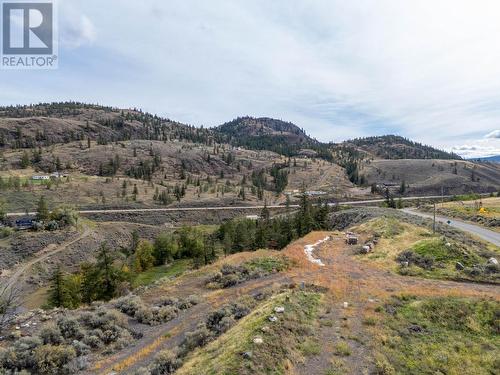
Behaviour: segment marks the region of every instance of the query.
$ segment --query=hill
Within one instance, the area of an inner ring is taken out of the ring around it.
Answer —
[[[398,160],[380,160],[366,161],[360,164],[358,173],[362,176],[365,183],[371,185],[373,184],[383,188],[387,187],[397,194],[401,193],[401,185],[406,185],[402,193],[410,195],[438,195],[442,193],[448,195],[470,193],[487,193],[496,192],[500,184],[500,169],[497,164],[481,163],[475,163],[459,160],[430,160],[402,159]]]
[[[131,140],[156,140],[161,141],[173,139],[190,141],[198,143],[211,144],[213,140],[213,134],[208,130],[187,125],[134,109],[122,109],[75,102],[63,102],[59,103],[43,103],[35,105],[0,107],[0,148],[7,148],[11,149],[45,147],[62,143],[92,140],[102,144],[113,142]]]
[[[241,117],[224,124],[214,129],[222,138],[225,141],[234,145],[256,150],[267,150],[279,153],[288,156],[294,156],[304,153],[308,155],[316,155],[322,158],[331,159],[331,155],[326,145],[321,143],[307,135],[304,130],[290,122],[268,118]]]
[[[403,137],[394,135],[387,135],[383,136],[378,136],[374,137],[360,138],[344,142],[342,146],[351,146],[366,154],[366,156],[378,159],[431,159],[454,160],[459,160],[462,158],[455,154],[440,150],[430,146],[424,145],[420,143],[412,141]]]

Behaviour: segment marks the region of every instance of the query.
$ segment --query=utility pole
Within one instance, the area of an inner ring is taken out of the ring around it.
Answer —
[[[435,235],[436,229],[436,204],[434,201],[434,208],[433,223],[433,232]]]

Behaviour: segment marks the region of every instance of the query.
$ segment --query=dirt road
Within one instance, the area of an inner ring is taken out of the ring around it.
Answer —
[[[163,208],[149,208],[127,209],[113,209],[91,210],[82,210],[78,212],[82,215],[101,214],[136,213],[159,212],[166,212],[211,211],[240,210],[262,210],[265,206],[260,205],[258,206],[230,206],[208,207],[185,207]],[[371,199],[373,200],[351,201],[339,202],[330,204],[331,206],[340,205],[352,206],[361,205],[371,205],[385,202],[385,199]],[[453,196],[419,196],[417,197],[403,197],[402,201],[430,200],[437,199],[450,198]],[[36,212],[12,212],[5,215],[8,217],[36,216]],[[268,205],[267,209],[282,209],[287,208],[283,205]],[[299,208],[299,205],[290,205],[289,208]]]
[[[6,287],[8,288],[12,287],[20,282],[23,275],[25,274],[35,265],[66,249],[69,246],[77,242],[90,235],[91,231],[88,227],[84,227],[83,232],[76,237],[63,243],[59,245],[50,244],[45,248],[38,253],[39,255],[33,259],[26,262],[22,264],[11,274],[6,282]]]

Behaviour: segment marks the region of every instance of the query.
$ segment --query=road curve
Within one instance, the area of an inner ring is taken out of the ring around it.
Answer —
[[[78,212],[82,215],[89,214],[102,214],[125,213],[137,213],[160,212],[177,212],[200,211],[213,211],[236,210],[262,210],[265,206],[259,205],[261,206],[227,206],[205,207],[186,207],[164,208],[148,208],[126,209],[112,209],[90,210],[81,210]],[[330,206],[334,206],[338,205],[347,206],[365,205],[382,203],[386,201],[385,199],[371,199],[373,200],[350,201],[345,202],[329,203]],[[425,196],[421,197],[403,197],[402,200],[406,201],[450,198],[453,196]],[[35,216],[36,212],[14,212],[6,214],[7,217],[12,217]],[[268,205],[267,208],[270,209],[286,208],[286,205]],[[288,208],[299,208],[299,205],[289,205]]]
[[[8,279],[5,284],[7,288],[10,288],[17,284],[23,275],[29,271],[33,266],[39,263],[64,250],[68,247],[81,240],[87,237],[91,234],[91,230],[85,226],[83,233],[79,234],[76,238],[69,240],[57,246],[52,250],[45,252],[45,249],[41,251],[41,255],[27,262],[20,265]]]
[[[448,224],[453,227],[469,233],[478,237],[497,246],[500,246],[500,233],[487,229],[478,225],[473,224],[458,220],[453,218],[449,218],[441,216],[436,216],[436,221],[440,223]],[[403,211],[406,213],[424,218],[433,219],[433,214],[424,213],[417,211],[413,209],[404,209]]]

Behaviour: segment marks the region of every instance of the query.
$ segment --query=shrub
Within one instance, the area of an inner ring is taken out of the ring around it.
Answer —
[[[57,221],[49,221],[46,225],[46,230],[53,231],[57,230],[59,229],[59,225]]]
[[[56,325],[52,324],[49,324],[44,327],[41,330],[39,335],[42,340],[44,344],[49,344],[54,345],[61,344],[63,341],[63,337],[60,330]]]
[[[9,237],[13,232],[12,228],[4,227],[5,228],[0,228],[0,239],[3,239]]]
[[[158,309],[158,317],[161,322],[167,322],[177,317],[179,312],[178,308],[174,306],[165,306]]]
[[[206,320],[206,326],[209,330],[218,334],[219,334],[225,331],[223,331],[223,327],[221,325],[222,320],[227,317],[232,317],[232,313],[230,309],[226,307],[227,308],[222,308],[213,312],[209,314]]]
[[[89,354],[91,350],[91,347],[88,345],[80,341],[76,340],[75,339],[72,343],[72,347],[73,347],[75,351],[77,356],[83,356]]]
[[[135,313],[135,317],[139,323],[153,325],[158,323],[155,321],[155,317],[151,308],[149,307],[143,306],[139,308],[139,310]]]
[[[93,349],[97,349],[102,347],[103,345],[103,343],[100,338],[96,335],[90,335],[85,337],[84,337],[82,341],[91,348]]]
[[[416,265],[424,269],[428,270],[432,269],[434,264],[434,260],[431,256],[423,255],[418,254],[411,250],[406,250],[397,256],[397,262],[408,262],[409,265]]]
[[[35,350],[35,357],[37,373],[43,375],[65,374],[69,373],[68,369],[65,366],[71,362],[76,356],[76,352],[72,347],[64,346],[42,345]]]
[[[380,358],[376,360],[375,367],[375,374],[378,375],[394,375],[396,374],[395,370],[391,364],[386,360],[382,358]]]
[[[343,342],[338,342],[335,346],[335,354],[341,356],[350,356],[351,354],[351,349],[347,343]]]
[[[138,310],[144,307],[144,305],[142,301],[139,297],[134,295],[122,297],[115,301],[114,306],[120,311],[128,315],[129,316],[134,317]]]
[[[181,365],[181,361],[171,352],[167,350],[162,350],[164,351],[159,352],[154,359],[152,366],[150,370],[151,375],[164,375],[173,374]]]
[[[195,331],[189,332],[187,334],[181,345],[181,356],[183,356],[195,349],[201,347],[205,345],[213,339],[213,334],[209,331],[205,325],[201,324]]]
[[[81,339],[83,336],[79,322],[75,318],[62,317],[57,321],[57,325],[62,335],[65,339]]]
[[[2,366],[6,368],[34,368],[36,364],[34,357],[34,353],[37,348],[42,345],[41,340],[35,337],[25,337],[21,338],[15,342],[12,348],[10,348],[3,353],[2,354]]]

